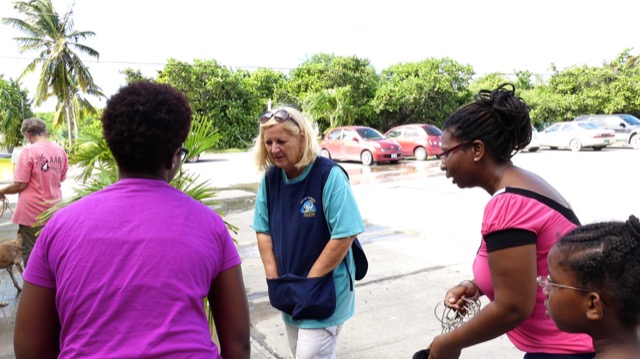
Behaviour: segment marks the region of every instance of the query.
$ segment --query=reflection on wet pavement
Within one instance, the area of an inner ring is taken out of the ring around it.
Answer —
[[[367,184],[383,183],[404,180],[411,178],[429,177],[443,175],[443,172],[439,169],[440,161],[407,161],[394,165],[383,165],[369,166],[355,165],[357,166],[341,164],[347,171],[352,185]]]

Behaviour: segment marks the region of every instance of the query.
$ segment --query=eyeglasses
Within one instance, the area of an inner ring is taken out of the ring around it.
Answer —
[[[259,118],[260,123],[265,123],[274,118],[279,124],[288,120],[292,122],[301,130],[300,126],[290,113],[285,110],[279,110],[274,113],[270,111],[264,112]]]
[[[562,288],[588,292],[591,292],[591,290],[580,288],[563,285],[555,283],[552,282],[549,275],[545,276],[540,276],[536,277],[537,283],[541,288],[545,288],[550,285]]]
[[[178,152],[181,161],[185,161],[186,160],[189,153],[189,152],[186,148],[182,147],[181,147]]]
[[[446,160],[447,159],[449,154],[458,149],[474,141],[468,141],[459,144],[448,149],[447,150],[435,155],[436,157],[437,158],[442,160],[442,159]]]

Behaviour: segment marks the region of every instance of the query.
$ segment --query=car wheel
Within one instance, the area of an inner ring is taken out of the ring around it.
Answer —
[[[331,157],[329,151],[325,149],[323,149],[320,151],[320,155],[323,157],[329,158],[330,159]]]
[[[555,147],[551,146],[550,149],[553,150],[557,150],[558,148],[559,147]]]
[[[399,160],[394,160],[389,162],[391,163],[389,164],[398,164],[399,162]]]
[[[630,138],[630,144],[633,148],[640,149],[640,135],[637,135],[637,134]]]
[[[539,150],[539,147],[531,147],[533,148],[529,148],[528,151],[531,152],[535,152]]]
[[[582,149],[582,145],[580,141],[576,139],[572,139],[569,145],[569,149],[570,147],[571,151],[576,152],[580,151]]]
[[[597,147],[593,147],[594,152],[595,151],[599,151],[601,150],[606,146],[595,146]]]
[[[363,151],[361,155],[361,161],[363,165],[368,166],[372,165],[373,163],[373,156],[371,152],[369,151]]]
[[[419,147],[414,150],[414,153],[416,160],[421,161],[423,161],[427,159],[428,155],[427,150],[423,147]]]

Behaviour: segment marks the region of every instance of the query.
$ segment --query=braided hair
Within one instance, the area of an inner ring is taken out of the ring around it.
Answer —
[[[561,256],[560,266],[575,273],[579,287],[596,289],[609,304],[615,304],[618,316],[623,325],[631,327],[640,324],[640,297],[636,294],[640,286],[640,220],[632,214],[626,222],[616,221],[595,223],[578,227],[560,239],[555,245]]]
[[[515,96],[515,88],[513,84],[506,83],[493,90],[482,90],[474,97],[474,101],[461,107],[452,114],[444,124],[443,129],[448,130],[456,137],[462,141],[481,140],[489,152],[498,163],[504,163],[511,159],[518,151],[526,147],[531,140],[532,132],[529,114],[530,109],[523,99]]]

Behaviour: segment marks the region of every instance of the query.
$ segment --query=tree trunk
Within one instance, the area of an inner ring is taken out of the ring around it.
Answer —
[[[68,107],[65,103],[65,112],[67,120],[68,133],[68,137],[69,143],[70,143],[74,142],[72,140],[71,123],[71,119],[70,115],[69,106]]]
[[[73,118],[74,131],[75,139],[77,139],[79,135],[79,131],[78,126],[76,110],[73,106],[71,109],[72,120]],[[71,143],[75,142],[73,141],[69,142]]]

